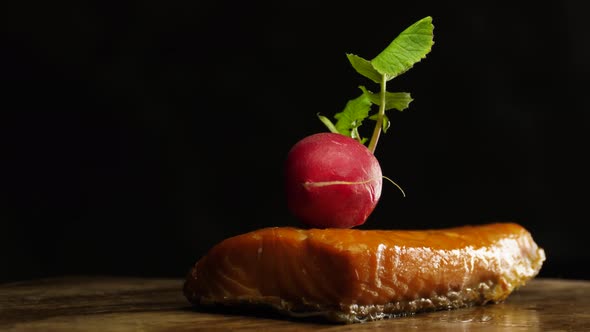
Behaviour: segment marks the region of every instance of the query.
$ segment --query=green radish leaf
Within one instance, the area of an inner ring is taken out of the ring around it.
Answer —
[[[383,132],[386,133],[389,128],[391,124],[389,119],[386,114],[383,114],[383,118],[382,127]]]
[[[404,92],[386,92],[385,95],[385,110],[395,109],[399,111],[403,111],[409,107],[409,105],[413,100],[410,93]],[[368,90],[363,86],[359,86],[364,93],[368,95],[372,103],[377,105],[381,105],[381,93],[374,93]]]
[[[389,119],[386,114],[383,114],[383,118],[382,127],[383,132],[386,133],[389,128],[391,124]],[[378,118],[378,114],[374,114],[370,116],[369,119],[374,120],[376,121]]]
[[[370,79],[374,82],[380,84],[382,75],[374,68],[371,62],[359,56],[352,54],[346,54],[347,57],[353,68],[360,74]]]
[[[404,73],[424,58],[430,52],[434,42],[432,17],[428,16],[416,22],[403,31],[380,53],[370,61],[354,54],[347,53],[346,55],[351,65],[358,73],[376,83],[380,86],[380,92],[374,93],[362,86],[358,87],[362,90],[361,96],[348,101],[343,111],[335,115],[335,123],[318,113],[318,118],[332,133],[339,133],[353,138],[364,144],[368,140],[360,136],[358,129],[366,118],[375,120],[376,124],[368,146],[369,151],[374,152],[381,132],[387,132],[391,123],[385,112],[391,109],[402,111],[408,108],[413,100],[409,92],[388,92],[386,88],[388,81]],[[377,113],[369,116],[372,105],[377,105],[379,109]]]
[[[422,59],[429,53],[434,43],[433,38],[433,30],[432,17],[428,16],[413,24],[397,36],[383,51],[370,61],[374,69],[381,74],[386,76],[387,81],[405,72]]]
[[[364,93],[358,97],[348,101],[343,111],[334,115],[334,117],[337,121],[335,127],[339,133],[354,138],[358,140],[362,140],[358,132],[358,127],[360,127],[363,120],[367,118],[372,104],[368,96]]]

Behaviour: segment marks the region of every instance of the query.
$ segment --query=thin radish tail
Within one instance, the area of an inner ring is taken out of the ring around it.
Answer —
[[[390,182],[398,188],[402,194],[405,199],[406,195],[404,191],[399,185],[389,178],[385,176],[382,176],[382,177]]]

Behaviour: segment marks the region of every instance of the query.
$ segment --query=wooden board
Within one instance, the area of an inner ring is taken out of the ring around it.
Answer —
[[[284,318],[267,312],[221,311],[198,311],[191,307],[181,293],[182,280],[105,277],[66,277],[5,284],[0,285],[0,331],[215,331],[230,330],[245,331],[249,330],[264,331],[480,331],[590,331],[590,281],[561,280],[557,279],[535,279],[511,295],[505,303],[456,310],[425,313],[412,316],[362,324],[338,325],[315,321],[301,321]]]

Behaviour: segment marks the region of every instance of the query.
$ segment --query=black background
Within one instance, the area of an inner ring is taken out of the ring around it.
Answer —
[[[590,279],[587,235],[589,184],[588,170],[590,42],[583,2],[457,4],[438,2],[362,2],[339,4],[300,0],[257,2],[201,1],[75,2],[67,4],[21,2],[2,12],[2,135],[0,259],[0,281],[70,274],[96,274],[183,277],[193,263],[213,245],[226,237],[267,226],[299,225],[286,210],[282,189],[282,164],[290,146],[306,135],[325,130],[315,113],[334,114],[359,93],[358,85],[377,88],[354,71],[344,55],[349,52],[370,59],[376,55],[402,30],[424,16],[433,16],[436,43],[427,58],[388,84],[388,91],[409,91],[414,99],[407,111],[391,113],[392,127],[382,138],[376,151],[384,173],[405,188],[406,198],[385,181],[380,203],[362,228],[430,228],[513,220],[529,229],[548,257],[540,276]]]

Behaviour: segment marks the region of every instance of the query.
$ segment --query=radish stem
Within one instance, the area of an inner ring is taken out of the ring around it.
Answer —
[[[377,117],[376,123],[370,142],[368,146],[369,151],[374,154],[380,135],[382,129],[383,123],[383,119],[386,107],[386,88],[387,78],[385,74],[381,74],[380,93],[380,100],[381,100]]]

